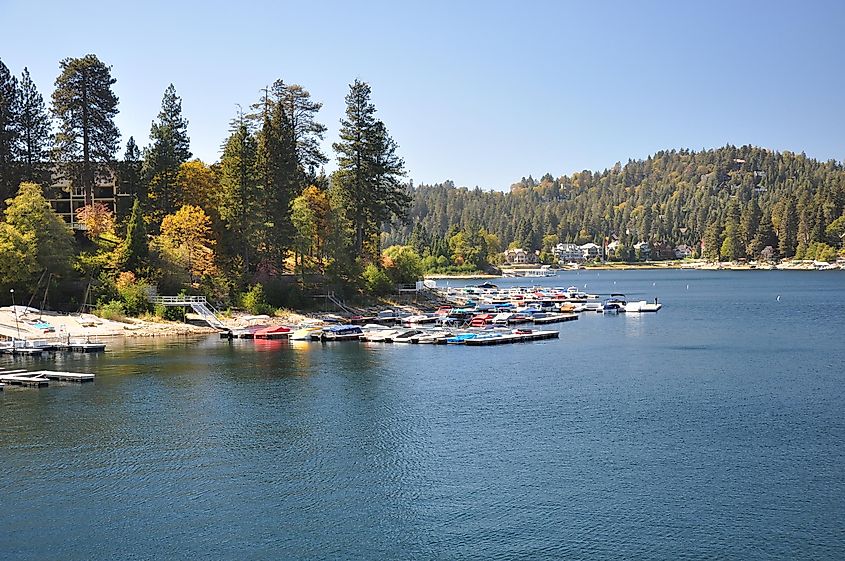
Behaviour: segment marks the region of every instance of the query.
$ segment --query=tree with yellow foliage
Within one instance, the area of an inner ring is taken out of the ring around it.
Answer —
[[[202,208],[192,205],[184,205],[176,213],[165,216],[161,225],[161,234],[157,236],[155,244],[163,261],[174,269],[187,273],[191,285],[203,277],[209,276],[216,273],[214,249],[215,241],[211,234],[211,220]]]

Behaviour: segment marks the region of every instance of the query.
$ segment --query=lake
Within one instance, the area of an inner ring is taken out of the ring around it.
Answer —
[[[215,338],[112,341],[106,354],[46,359],[0,358],[0,364],[97,373],[95,383],[0,391],[0,552],[5,560],[165,559],[737,559],[844,559],[845,543],[845,273],[784,271],[578,271],[547,279],[502,279],[499,284],[573,285],[597,293],[623,292],[630,298],[659,299],[665,304],[658,314],[582,315],[578,321],[556,325],[561,339],[495,347],[224,341]]]

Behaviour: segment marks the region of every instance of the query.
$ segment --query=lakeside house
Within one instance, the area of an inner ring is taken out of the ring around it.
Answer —
[[[503,254],[505,263],[509,265],[536,264],[537,262],[537,255],[534,253],[521,248],[507,249]]]
[[[558,243],[552,250],[557,261],[562,264],[574,262],[579,262],[584,260],[583,253],[578,245],[574,243]]]
[[[592,260],[598,260],[603,258],[604,254],[601,246],[591,242],[579,246],[582,253],[582,259],[587,261]]]
[[[693,254],[693,250],[688,245],[684,244],[679,244],[674,250],[674,254],[676,259],[684,259],[689,257]]]
[[[38,183],[42,184],[45,198],[55,212],[75,230],[84,230],[85,226],[77,221],[77,211],[85,206],[85,197],[84,188],[65,175],[57,167],[50,170],[44,171]],[[126,213],[130,207],[132,194],[122,187],[118,178],[117,170],[111,165],[99,165],[96,170],[93,189],[93,202],[102,204],[111,212],[117,215]]]

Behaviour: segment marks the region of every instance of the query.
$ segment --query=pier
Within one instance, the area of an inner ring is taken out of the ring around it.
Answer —
[[[463,344],[467,346],[484,346],[506,344],[532,341],[559,338],[559,331],[534,331],[529,333],[522,333],[504,334],[500,336],[492,337],[483,337],[465,340]]]
[[[0,390],[4,384],[12,386],[34,387],[39,388],[48,386],[50,381],[71,382],[80,383],[91,382],[95,379],[95,374],[44,370],[33,371],[21,370],[2,370],[0,373]]]

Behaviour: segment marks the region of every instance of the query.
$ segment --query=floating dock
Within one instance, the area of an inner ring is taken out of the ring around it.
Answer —
[[[578,320],[579,316],[574,313],[569,313],[565,314],[550,314],[544,317],[536,318],[533,319],[533,324],[540,325],[565,322]]]
[[[559,338],[559,331],[533,331],[529,333],[522,333],[504,334],[500,336],[492,337],[483,337],[465,340],[463,344],[467,346],[483,346],[525,342],[540,340]]]
[[[55,371],[41,370],[37,371],[15,370],[4,370],[0,372],[0,386],[5,384],[28,387],[45,387],[49,385],[49,381],[75,382],[77,383],[92,382],[96,375],[88,373],[79,373],[60,371]]]

